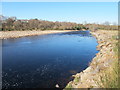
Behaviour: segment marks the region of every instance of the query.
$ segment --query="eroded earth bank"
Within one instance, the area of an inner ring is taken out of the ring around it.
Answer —
[[[118,31],[110,30],[112,31],[108,30],[99,30],[97,31],[91,32],[91,34],[95,36],[98,41],[99,46],[98,44],[97,49],[98,51],[99,49],[99,53],[96,54],[96,55],[90,63],[88,68],[87,68],[81,72],[76,74],[77,75],[73,75],[74,79],[73,81],[70,81],[66,87],[67,88],[74,88],[72,89],[77,88],[117,88],[118,86],[118,45],[117,47],[118,43]]]

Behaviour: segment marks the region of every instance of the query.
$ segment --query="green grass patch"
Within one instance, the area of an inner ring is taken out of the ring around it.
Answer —
[[[68,90],[68,89],[71,90],[72,90],[72,85],[70,84],[68,84],[65,88],[65,90],[67,89]]]

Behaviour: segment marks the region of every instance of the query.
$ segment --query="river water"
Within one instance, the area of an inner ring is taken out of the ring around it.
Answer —
[[[97,42],[95,38],[88,32],[90,31],[75,31],[73,32],[62,33],[56,34],[43,35],[37,36],[33,36],[25,37],[14,39],[9,39],[3,40],[3,55],[2,59],[3,67],[3,88],[53,88],[58,84],[60,88],[64,88],[67,84],[69,81],[73,79],[71,76],[83,70],[88,67],[89,63],[98,51],[96,50]]]

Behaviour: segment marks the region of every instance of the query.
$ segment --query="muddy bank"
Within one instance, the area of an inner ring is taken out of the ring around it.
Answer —
[[[74,31],[72,30],[48,30],[44,31],[0,31],[0,39],[14,38],[17,38],[27,36],[40,35],[50,34],[55,33],[69,32]]]
[[[77,75],[73,75],[74,79],[73,81],[70,81],[66,87],[67,88],[99,88],[103,87],[103,86],[101,82],[101,76],[104,72],[105,70],[106,72],[107,68],[111,67],[112,64],[116,57],[115,56],[114,49],[113,51],[114,43],[117,42],[112,39],[113,37],[113,35],[117,35],[117,31],[103,30],[99,30],[95,32],[91,32],[92,35],[96,37],[97,40],[99,45],[97,46],[97,50],[99,50],[99,54],[98,52],[96,55],[90,63],[88,68],[87,68],[81,72],[76,74]]]

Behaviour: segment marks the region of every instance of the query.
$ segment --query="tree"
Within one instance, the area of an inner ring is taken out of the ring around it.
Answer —
[[[110,25],[110,22],[106,21],[102,24],[105,25]]]
[[[18,20],[13,23],[15,31],[16,30],[22,30],[23,26],[21,20]]]

